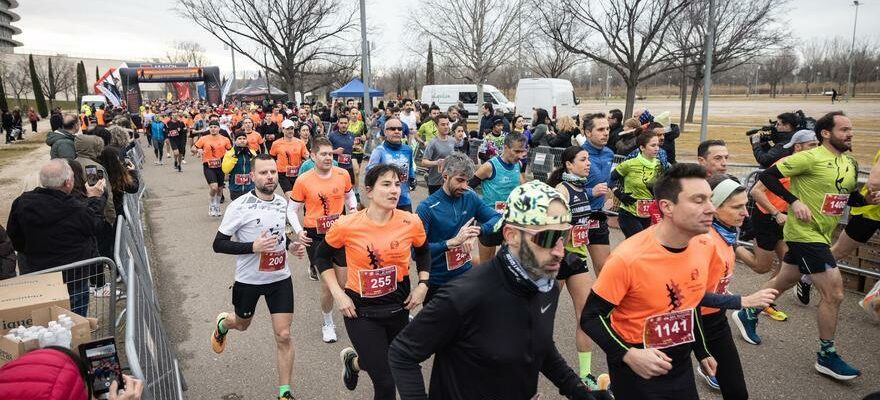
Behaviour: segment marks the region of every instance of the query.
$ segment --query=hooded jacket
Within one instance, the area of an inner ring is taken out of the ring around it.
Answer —
[[[104,148],[104,143],[100,137],[89,135],[77,135],[74,140],[76,151],[77,161],[83,166],[84,170],[88,167],[95,167],[105,178],[105,192],[107,195],[107,202],[104,212],[104,218],[108,224],[113,225],[116,220],[116,215],[113,197],[113,189],[108,179],[108,175],[105,168],[97,161],[98,157]]]
[[[71,160],[76,158],[76,151],[74,141],[75,134],[59,129],[55,131],[49,132],[46,139],[46,144],[51,147],[50,152],[50,158],[53,159],[60,158],[71,159]]]
[[[0,368],[0,399],[9,400],[30,400],[34,399],[49,400],[88,400],[90,396],[82,375],[76,363],[70,356],[54,349],[39,349],[28,353]]]
[[[23,194],[13,201],[8,221],[7,232],[16,251],[23,253],[28,259],[27,266],[21,266],[21,275],[98,256],[96,237],[103,222],[102,211],[107,203],[106,197],[79,199],[56,189],[37,188]]]
[[[16,276],[16,268],[17,260],[13,246],[4,227],[0,224],[0,280],[11,278]]]

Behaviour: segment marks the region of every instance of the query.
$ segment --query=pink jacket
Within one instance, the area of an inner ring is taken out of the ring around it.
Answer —
[[[87,388],[76,364],[68,355],[54,349],[40,349],[28,353],[18,359],[8,363],[0,369],[0,399],[7,400],[87,400],[91,397],[87,392]]]

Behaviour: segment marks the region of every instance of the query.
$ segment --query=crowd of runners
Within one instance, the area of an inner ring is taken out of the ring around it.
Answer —
[[[541,373],[569,399],[697,399],[697,381],[704,381],[727,399],[748,399],[748,387],[734,336],[749,344],[772,346],[774,339],[759,336],[759,315],[781,322],[789,318],[773,301],[793,286],[800,301],[808,305],[812,288],[820,293],[815,371],[841,381],[857,378],[860,370],[844,361],[834,341],[844,285],[837,263],[874,235],[880,224],[880,150],[875,157],[867,182],[859,188],[859,166],[850,155],[855,131],[849,118],[840,111],[819,117],[813,130],[797,130],[797,122],[784,121],[774,144],[755,140],[755,154],[765,168],[753,185],[726,174],[730,155],[723,140],[709,140],[698,145],[696,163],[676,162],[663,138],[669,131],[640,109],[629,128],[616,113],[582,115],[578,134],[561,153],[561,165],[543,181],[528,178],[529,148],[543,143],[539,137],[558,136],[545,110],[536,110],[528,126],[519,115],[511,120],[488,113],[473,132],[462,109],[429,107],[405,100],[363,114],[353,100],[329,108],[293,103],[212,107],[200,103],[154,102],[143,108],[135,123],[147,137],[158,165],[172,157],[174,171],[183,171],[187,156],[199,158],[209,191],[209,216],[222,217],[213,247],[216,252],[237,255],[232,310],[218,314],[210,339],[214,352],[222,353],[230,340],[243,340],[228,332],[247,330],[260,297],[266,297],[277,345],[279,399],[292,398],[294,293],[288,256],[308,257],[308,278],[319,281],[323,342],[338,341],[332,310],[341,313],[351,345],[339,354],[345,388],[356,390],[361,370],[373,381],[374,399],[439,399],[534,398]],[[571,333],[577,349],[578,368],[569,367],[552,341],[559,296],[566,288],[575,306],[576,331]],[[771,279],[748,295],[729,292],[737,260]],[[426,169],[427,199],[414,203],[418,168]],[[615,218],[627,239],[612,249],[608,219]],[[592,353],[597,344],[607,359],[608,372],[592,370]],[[630,141],[622,162],[608,144],[609,139]],[[740,233],[748,224],[755,235],[754,249],[739,244]],[[434,356],[430,385],[426,391],[420,365]],[[848,209],[850,216],[845,230],[832,242],[833,232]],[[863,301],[866,310],[877,312],[877,293]],[[484,139],[476,152],[469,151],[470,139]],[[731,330],[725,310],[734,310]]]

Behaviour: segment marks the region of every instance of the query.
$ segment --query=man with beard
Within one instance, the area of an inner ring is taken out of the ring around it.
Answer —
[[[844,296],[842,278],[831,249],[831,238],[847,205],[855,207],[880,203],[880,192],[868,192],[866,197],[857,190],[858,166],[854,159],[845,153],[852,149],[852,122],[842,111],[828,113],[817,121],[815,129],[820,146],[793,155],[765,170],[759,177],[764,186],[789,204],[788,218],[783,229],[783,236],[788,248],[777,276],[768,282],[767,287],[776,289],[781,294],[795,285],[803,275],[808,275],[822,296],[817,315],[820,347],[814,367],[818,372],[839,380],[849,380],[860,376],[860,371],[850,366],[838,355],[834,343],[840,305]],[[734,320],[747,343],[758,345],[762,342],[756,331],[758,309],[744,309],[735,313]],[[790,177],[791,190],[786,189],[779,180],[785,177]]]
[[[472,178],[475,168],[474,163],[464,153],[452,153],[446,157],[441,171],[442,179],[442,187],[420,203],[416,211],[422,221],[426,232],[431,254],[431,275],[424,304],[428,303],[442,286],[472,268],[471,253],[474,238],[493,231],[493,225],[502,217],[493,208],[483,203],[479,196],[468,187],[468,181]]]
[[[237,255],[235,281],[232,290],[233,313],[222,312],[217,316],[211,337],[212,348],[217,353],[222,353],[226,345],[226,336],[230,330],[246,331],[250,325],[258,300],[263,296],[270,312],[276,345],[279,394],[279,399],[292,399],[290,384],[294,359],[294,349],[290,331],[293,316],[294,304],[292,281],[287,259],[287,251],[292,252],[301,257],[305,249],[300,245],[285,239],[287,201],[284,196],[274,194],[277,184],[277,170],[275,161],[268,155],[262,154],[252,160],[251,170],[255,190],[230,202],[213,243],[213,250],[218,253]],[[235,235],[236,241],[230,240]]]
[[[608,392],[590,392],[561,356],[552,340],[559,290],[555,279],[564,253],[563,246],[570,232],[571,214],[565,201],[555,189],[539,181],[532,181],[513,189],[508,200],[510,205],[494,228],[502,232],[506,243],[497,255],[465,275],[448,283],[436,294],[434,298],[394,340],[388,353],[389,361],[401,399],[518,399],[537,398],[538,373],[542,373],[569,399],[604,399]],[[426,395],[420,364],[431,356],[435,356],[429,391]],[[502,365],[505,373],[497,372]]]

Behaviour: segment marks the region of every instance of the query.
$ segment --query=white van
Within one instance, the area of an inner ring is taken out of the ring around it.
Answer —
[[[81,110],[83,104],[89,104],[93,109],[97,110],[101,106],[106,104],[106,98],[102,95],[84,95],[81,100],[79,109],[77,111]]]
[[[525,78],[518,81],[516,92],[516,113],[522,115],[527,122],[531,122],[532,110],[536,108],[544,108],[553,120],[564,115],[568,115],[578,120],[578,107],[579,101],[575,95],[572,83],[566,79],[543,78]]]
[[[483,102],[487,102],[492,103],[495,110],[500,110],[506,114],[512,114],[515,108],[514,103],[509,101],[496,87],[487,84],[483,84],[484,98],[482,102],[477,102],[477,84],[451,84],[449,85],[427,85],[422,87],[421,103],[429,105],[433,103],[440,107],[442,112],[446,112],[449,106],[456,105],[460,100],[464,105],[465,109],[469,112],[471,116],[479,116],[481,112],[480,108]]]

